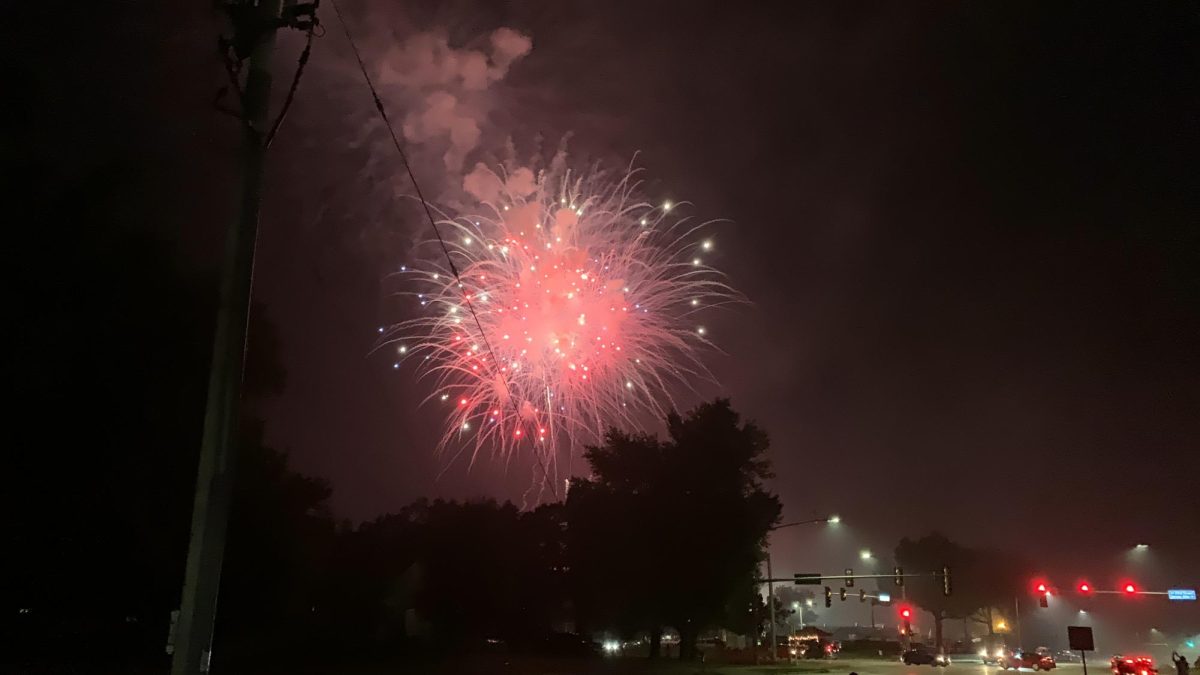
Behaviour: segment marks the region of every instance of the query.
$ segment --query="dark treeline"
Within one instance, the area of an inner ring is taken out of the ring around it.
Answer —
[[[724,400],[705,405],[685,417],[672,416],[670,442],[612,431],[605,445],[588,451],[594,477],[575,480],[567,500],[528,511],[494,501],[460,502],[418,500],[401,510],[354,527],[336,523],[326,504],[331,490],[322,482],[288,470],[285,455],[262,445],[260,424],[246,424],[223,576],[214,663],[224,668],[309,662],[390,661],[492,650],[580,656],[589,652],[588,640],[602,631],[614,637],[650,636],[656,643],[665,628],[674,628],[681,637],[680,657],[689,658],[700,630],[720,626],[755,634],[763,617],[755,589],[756,567],[763,536],[779,512],[778,502],[757,483],[767,466],[759,459],[766,437],[751,425],[742,425]],[[131,533],[122,546],[104,547],[103,538],[133,525],[131,520],[93,524],[102,529],[94,536],[65,542],[45,554],[63,556],[58,566],[77,572],[69,579],[28,569],[17,599],[29,609],[5,630],[7,658],[32,662],[71,657],[89,661],[102,652],[110,663],[166,665],[167,616],[178,599],[187,511],[174,514],[175,526]],[[169,535],[177,550],[169,551],[156,538]],[[106,518],[121,517],[102,508]]]
[[[664,628],[680,634],[680,657],[691,658],[701,630],[719,627],[756,635],[763,617],[756,589],[756,570],[763,538],[780,511],[777,499],[764,491],[766,435],[751,424],[743,424],[726,401],[716,401],[668,419],[668,440],[611,431],[604,445],[587,450],[592,477],[573,481],[567,500],[526,511],[492,501],[459,502],[419,500],[400,510],[354,527],[335,523],[325,506],[330,491],[321,483],[287,470],[282,456],[250,441],[239,480],[216,640],[226,660],[246,663],[279,663],[281,658],[376,661],[490,650],[567,655],[587,654],[591,638],[602,633],[618,639],[646,635],[655,654]]]
[[[612,432],[601,447],[589,449],[590,478],[574,480],[567,500],[528,511],[490,501],[463,503],[424,500],[357,526],[339,521],[329,508],[330,485],[289,469],[285,452],[266,446],[255,403],[285,386],[276,337],[261,306],[252,319],[238,470],[217,619],[214,667],[294,660],[386,660],[478,649],[572,652],[586,649],[567,634],[658,637],[667,627],[680,633],[685,658],[700,630],[724,625],[741,633],[756,631],[764,615],[753,584],[764,536],[781,507],[765,489],[767,436],[719,400],[668,420],[667,439]],[[26,255],[15,260],[16,277],[31,286],[21,292],[11,381],[24,383],[14,413],[5,527],[5,550],[0,577],[0,664],[84,663],[165,668],[170,615],[180,602],[215,303],[211,283],[181,278],[167,249],[118,217],[110,182],[124,180],[118,167],[105,166],[69,177],[31,166],[20,182],[34,206]],[[71,236],[60,236],[63,223],[72,223]]]

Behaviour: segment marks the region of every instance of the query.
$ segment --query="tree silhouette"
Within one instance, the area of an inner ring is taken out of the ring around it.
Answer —
[[[287,455],[263,444],[261,421],[243,420],[237,457],[238,465],[221,579],[220,602],[215,640],[223,648],[214,652],[221,663],[276,660],[304,642],[315,612],[319,581],[333,543],[334,525],[327,504],[331,491],[327,482],[297,473],[287,466]]]
[[[973,550],[952,541],[940,533],[934,532],[915,540],[903,538],[895,549],[896,561],[909,573],[940,572],[946,564],[952,569],[953,593],[948,597],[944,595],[941,577],[933,574],[907,579],[908,596],[921,607],[932,614],[935,622],[935,641],[939,649],[943,647],[943,623],[945,619],[972,619],[990,625],[986,615],[987,608],[998,605],[1006,606],[1019,588],[1023,563],[1012,556],[996,551]]]
[[[651,632],[653,655],[662,626],[672,626],[680,633],[680,658],[692,659],[700,630],[729,622],[731,614],[751,613],[746,598],[753,587],[766,533],[779,517],[780,503],[761,483],[770,474],[765,454],[769,444],[766,433],[752,423],[743,423],[726,399],[700,405],[684,417],[672,412],[667,418],[668,440],[610,430],[602,446],[588,448],[585,455],[593,471],[591,478],[574,480],[567,502],[570,556],[577,606],[588,628],[614,628],[624,633],[640,629]]]
[[[968,550],[939,533],[935,532],[914,540],[903,538],[896,547],[895,556],[897,563],[909,573],[922,575],[905,579],[908,597],[933,615],[935,626],[935,645],[943,650],[943,623],[946,618],[963,615],[961,610],[965,604],[962,593],[958,588],[962,583],[956,583],[956,594],[948,597],[944,595],[941,579],[930,572],[942,570],[947,564],[952,570],[952,577],[965,568],[971,554]]]
[[[30,207],[21,229],[25,238],[12,268],[18,299],[10,375],[21,387],[12,416],[22,422],[12,430],[13,481],[6,494],[20,507],[4,511],[8,546],[22,555],[6,557],[0,579],[0,650],[9,655],[33,654],[60,662],[76,658],[87,661],[102,651],[115,663],[164,663],[170,611],[177,607],[185,561],[215,307],[215,284],[201,275],[188,276],[175,261],[171,243],[146,233],[155,230],[146,213],[122,198],[147,170],[116,158],[66,174],[31,163],[22,168],[17,186]],[[250,398],[280,391],[284,381],[274,331],[257,305],[252,313],[244,394]]]

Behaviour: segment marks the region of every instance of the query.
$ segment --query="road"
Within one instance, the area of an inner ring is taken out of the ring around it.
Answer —
[[[1013,675],[1014,671],[1004,671],[994,666],[985,666],[976,658],[964,656],[960,660],[947,667],[939,668],[928,666],[908,666],[896,661],[857,659],[841,659],[828,663],[829,671],[833,673],[844,673],[855,672],[859,675],[1001,675],[1005,673]],[[1082,675],[1082,667],[1078,664],[1061,664],[1050,674],[1055,675]],[[1094,664],[1089,664],[1089,675],[1108,675],[1108,663],[1097,660]],[[1032,675],[1033,671],[1023,669],[1019,672],[1024,675]]]

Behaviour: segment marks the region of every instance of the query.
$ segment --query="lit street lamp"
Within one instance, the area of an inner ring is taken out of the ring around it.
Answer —
[[[766,556],[768,580],[768,612],[770,644],[770,657],[773,662],[776,658],[776,633],[775,600],[773,590],[773,573],[770,554],[769,541],[766,547]],[[836,525],[842,521],[836,513],[825,517],[786,523],[778,525],[769,529],[768,533],[785,528],[802,525],[824,523]]]
[[[872,558],[872,554],[870,550],[863,549],[865,550],[860,551],[860,559],[864,561],[870,560]]]

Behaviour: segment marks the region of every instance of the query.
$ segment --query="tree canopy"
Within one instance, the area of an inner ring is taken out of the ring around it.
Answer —
[[[612,627],[624,633],[646,630],[655,635],[663,626],[673,626],[681,636],[681,657],[690,657],[699,630],[723,624],[745,626],[744,616],[755,613],[751,602],[765,535],[781,514],[780,502],[762,486],[770,474],[765,454],[770,444],[766,433],[752,422],[743,422],[727,400],[720,399],[701,405],[684,416],[672,412],[667,419],[668,439],[609,430],[603,445],[588,448],[585,455],[592,468],[591,478],[574,480],[567,502],[570,558],[580,616],[590,627]]]
[[[921,607],[932,614],[935,622],[936,644],[942,645],[942,624],[945,619],[959,619],[976,618],[980,611],[992,606],[1008,606],[1021,585],[1023,562],[999,551],[972,549],[951,540],[941,533],[933,532],[916,539],[903,538],[896,547],[895,560],[907,573],[925,575],[906,579],[908,597]],[[952,593],[949,597],[944,594],[942,579],[937,574],[946,566],[951,567]]]

